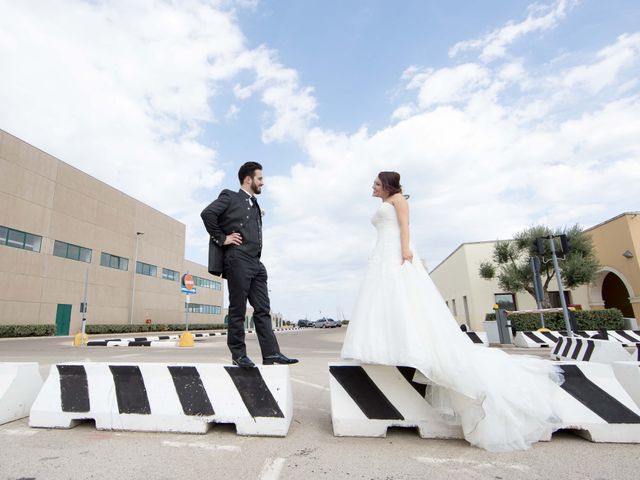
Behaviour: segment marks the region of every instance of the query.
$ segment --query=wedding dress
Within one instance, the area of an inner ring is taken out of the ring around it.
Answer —
[[[490,451],[507,451],[527,448],[534,442],[548,437],[560,424],[551,407],[551,393],[563,379],[550,361],[532,357],[507,354],[501,350],[475,345],[459,327],[429,275],[415,254],[413,262],[402,263],[399,225],[394,205],[384,201],[371,220],[377,230],[377,240],[348,327],[341,357],[368,363],[415,367],[432,383],[429,401],[448,421],[461,425],[466,440],[472,444]]]

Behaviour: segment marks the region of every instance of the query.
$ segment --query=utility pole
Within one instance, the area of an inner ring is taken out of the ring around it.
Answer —
[[[561,244],[561,252],[566,255],[569,251],[569,246],[566,235],[550,235],[546,237],[540,237],[536,239],[536,244],[539,252],[542,256],[544,253],[544,245],[543,240],[549,240],[555,274],[557,281],[559,291],[559,295],[563,313],[566,329],[568,336],[574,337],[569,318],[569,312],[566,303],[560,270],[556,253],[554,238],[560,238]]]

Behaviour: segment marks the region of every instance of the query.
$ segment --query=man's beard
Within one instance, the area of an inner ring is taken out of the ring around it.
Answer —
[[[261,193],[261,189],[252,181],[251,186],[250,184],[251,191],[255,194],[259,194]]]

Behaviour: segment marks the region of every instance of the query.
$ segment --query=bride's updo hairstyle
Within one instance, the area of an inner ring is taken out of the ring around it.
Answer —
[[[390,195],[393,195],[397,193],[402,193],[402,188],[400,184],[400,174],[396,172],[390,171],[379,172],[378,177],[385,192],[386,192]]]

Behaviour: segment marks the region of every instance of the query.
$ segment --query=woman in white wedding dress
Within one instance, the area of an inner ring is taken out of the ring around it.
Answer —
[[[447,420],[461,425],[466,439],[472,444],[490,451],[508,451],[528,448],[532,443],[549,437],[559,423],[551,408],[551,393],[562,380],[559,370],[549,361],[527,356],[511,356],[500,350],[475,345],[459,327],[421,262],[414,258],[410,244],[408,203],[402,194],[399,173],[382,171],[374,181],[373,196],[381,198],[382,203],[372,219],[377,232],[377,239],[347,331],[341,357],[368,363],[414,367],[427,377],[432,385],[430,402]]]

